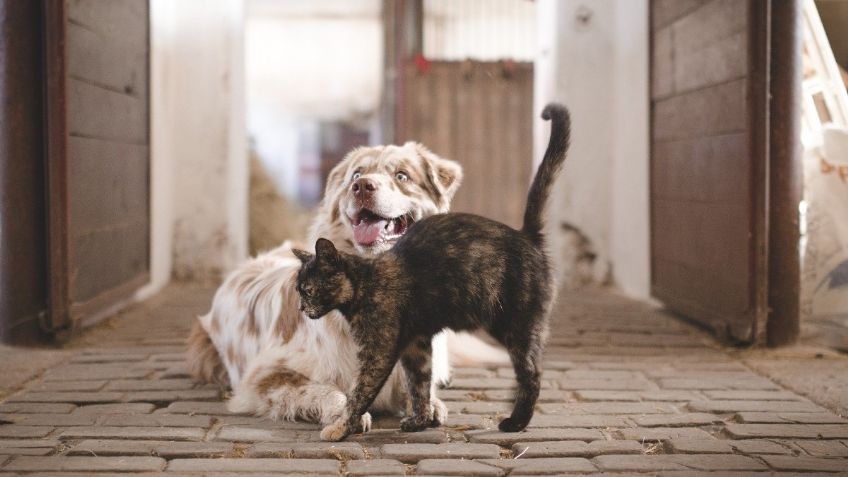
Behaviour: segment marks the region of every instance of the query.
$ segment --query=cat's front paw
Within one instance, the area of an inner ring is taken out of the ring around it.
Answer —
[[[350,432],[346,420],[340,419],[323,428],[320,434],[321,440],[335,442],[344,439]]]
[[[430,426],[432,420],[427,416],[422,416],[414,415],[409,417],[403,418],[400,422],[400,427],[401,431],[406,432],[418,432],[423,430]]]
[[[444,402],[439,399],[435,397],[431,397],[430,403],[431,413],[432,418],[430,423],[430,427],[437,427],[443,424],[447,420],[448,414],[448,409]]]

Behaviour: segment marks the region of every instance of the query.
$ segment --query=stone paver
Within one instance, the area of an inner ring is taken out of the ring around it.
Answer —
[[[494,444],[505,446],[509,446],[517,442],[525,442],[559,440],[581,440],[586,441],[602,439],[603,435],[598,429],[584,429],[576,428],[554,429],[544,428],[546,429],[530,429],[522,432],[514,433],[506,433],[498,431],[471,431],[464,433],[470,442]]]
[[[424,459],[454,458],[461,459],[472,459],[495,458],[499,456],[500,449],[497,445],[487,444],[449,443],[445,444],[385,444],[381,449],[382,457],[401,461],[407,463],[414,463]]]
[[[175,472],[262,472],[270,473],[275,472],[301,473],[305,474],[326,473],[338,473],[340,465],[338,461],[327,459],[276,459],[260,458],[252,459],[230,458],[220,459],[176,459],[169,461],[167,470]]]
[[[67,451],[67,455],[97,456],[148,455],[168,458],[181,457],[222,457],[233,452],[234,448],[234,443],[208,442],[189,442],[142,440],[116,440],[93,439],[85,440],[73,446]]]
[[[73,427],[63,430],[60,435],[64,439],[95,438],[136,439],[173,440],[201,440],[205,436],[206,430],[200,428],[160,427],[128,427],[99,426],[95,427]]]
[[[3,468],[7,471],[31,472],[36,471],[60,471],[95,472],[106,471],[117,472],[133,472],[156,471],[162,470],[167,463],[164,459],[156,457],[75,457],[53,456],[55,457],[19,457],[14,459]]]
[[[372,460],[351,460],[346,462],[347,471],[351,477],[355,477],[375,475],[405,475],[405,467],[401,462],[389,459],[374,459]]]
[[[785,438],[836,439],[834,438],[848,439],[848,425],[806,425],[784,424],[737,424],[731,423],[726,426],[727,433],[735,438],[755,438],[760,437]]]
[[[834,459],[814,457],[784,456],[763,456],[762,459],[771,467],[777,470],[798,471],[847,472],[844,459]]]
[[[441,459],[428,459],[418,463],[416,474],[421,475],[458,476],[485,477],[497,477],[507,474],[503,469],[480,462],[465,460]]]
[[[273,443],[261,443],[250,446],[245,453],[249,457],[277,457],[311,459],[334,459],[344,461],[354,459],[366,459],[364,448],[359,444],[351,442],[340,442],[334,443],[318,442],[316,443],[289,443],[285,444]]]
[[[725,454],[721,455],[710,454],[708,455],[609,455],[596,457],[594,461],[604,470],[611,471],[651,471],[674,470],[686,470],[691,469],[698,470],[721,471],[752,470],[767,470],[766,466],[752,458],[740,455]]]
[[[709,433],[701,429],[697,428],[684,427],[664,428],[639,428],[621,429],[622,438],[643,441],[664,441],[676,438],[700,438],[707,439],[711,437]]]
[[[460,475],[465,476],[588,475],[676,477],[732,475],[736,477],[838,475],[848,470],[848,420],[754,371],[736,356],[751,353],[717,347],[710,337],[646,305],[598,292],[563,293],[556,309],[543,374],[543,388],[534,418],[524,432],[500,433],[496,424],[509,413],[515,390],[514,374],[510,366],[455,368],[451,386],[438,392],[452,411],[445,426],[416,433],[399,432],[397,416],[376,416],[374,429],[336,444],[319,441],[320,424],[299,422],[274,422],[264,418],[228,414],[218,387],[195,383],[186,376],[184,341],[195,315],[206,313],[212,290],[178,286],[122,318],[82,334],[61,351],[66,358],[35,374],[13,390],[0,390],[0,477],[14,474],[63,475],[204,475],[212,477],[272,475]]]
[[[643,445],[636,441],[624,440],[600,440],[587,443],[582,441],[550,441],[523,443],[513,444],[512,449],[515,458],[560,457],[592,457],[607,454],[640,454],[643,450]]]
[[[598,469],[588,460],[583,458],[547,458],[525,459],[516,459],[484,460],[485,463],[505,469],[510,469],[509,475],[560,475],[566,473],[581,473],[592,472]]]

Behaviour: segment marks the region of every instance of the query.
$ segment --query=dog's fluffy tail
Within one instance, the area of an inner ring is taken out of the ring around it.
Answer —
[[[451,366],[466,367],[493,366],[506,365],[510,365],[510,359],[508,353],[502,348],[488,343],[476,335],[465,332],[460,332],[456,333],[446,329],[450,362]]]
[[[223,363],[208,333],[201,323],[199,318],[194,323],[187,341],[187,352],[186,356],[188,373],[196,381],[207,383],[213,383],[223,387],[229,386],[229,378]]]
[[[529,191],[522,230],[536,245],[542,245],[543,241],[542,229],[544,224],[543,215],[552,185],[565,159],[570,137],[570,116],[568,110],[562,104],[550,103],[544,109],[542,113],[543,119],[552,121],[549,144]]]

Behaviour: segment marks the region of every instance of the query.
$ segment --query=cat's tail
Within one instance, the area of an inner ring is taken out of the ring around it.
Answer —
[[[544,213],[552,185],[565,159],[570,137],[570,115],[568,110],[565,106],[555,103],[549,103],[542,112],[543,119],[552,121],[550,139],[547,149],[529,191],[522,230],[527,235],[540,247],[544,241],[542,231],[544,224]]]

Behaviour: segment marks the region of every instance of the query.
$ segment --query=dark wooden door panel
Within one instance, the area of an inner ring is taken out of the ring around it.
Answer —
[[[767,25],[761,0],[652,1],[652,89],[651,207],[652,211],[652,290],[666,305],[738,341],[749,342],[756,339],[766,312],[762,246],[765,240],[764,213],[766,148],[762,147],[762,125],[767,123],[768,110],[763,98],[768,86],[762,63],[755,60],[757,50],[767,38],[756,25]]]
[[[46,243],[47,226],[46,222],[44,148],[45,120],[44,116],[45,104],[41,86],[44,78],[41,57],[42,14],[40,2],[32,1],[0,0],[0,343],[23,342],[39,336],[41,319],[48,309]]]

